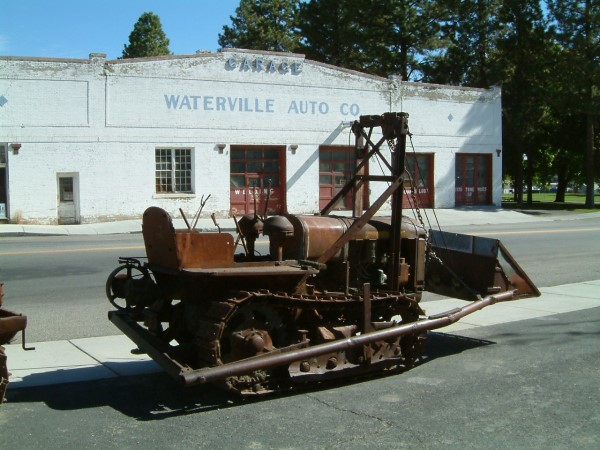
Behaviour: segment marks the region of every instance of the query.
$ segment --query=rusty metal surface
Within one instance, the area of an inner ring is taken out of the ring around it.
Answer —
[[[9,310],[3,307],[4,285],[0,282],[0,345],[6,344],[12,341],[18,332],[22,331],[26,328],[27,322],[27,317],[21,314]]]
[[[5,394],[9,380],[10,375],[7,364],[7,359],[3,345],[12,341],[19,331],[23,333],[22,344],[23,348],[27,350],[25,344],[24,331],[27,325],[27,317],[21,314],[3,308],[4,285],[0,282],[0,403],[3,403]]]
[[[394,340],[403,335],[418,334],[443,327],[456,322],[467,315],[498,302],[512,299],[517,295],[516,291],[510,291],[482,299],[460,308],[435,315],[421,321],[393,326],[366,333],[311,346],[305,341],[245,359],[194,370],[188,366],[181,365],[169,355],[170,350],[166,345],[140,326],[128,314],[116,311],[109,313],[109,318],[143,350],[149,353],[165,370],[188,386],[206,383],[293,363],[290,370],[296,378],[303,374],[311,375],[305,378],[318,379],[318,374],[327,374],[334,375],[344,368],[353,369],[353,374],[371,370],[364,366],[360,368],[360,364],[348,363],[347,357],[341,359],[339,352],[347,352],[353,348],[388,342],[388,349],[382,349],[381,344],[375,348],[373,356],[380,361],[385,358],[378,358],[382,353],[392,351],[391,360],[381,364],[388,365],[401,364],[402,360],[399,353],[394,351]],[[323,355],[328,355],[326,359],[320,360]]]
[[[177,252],[177,244],[175,238],[175,232],[171,218],[167,212],[160,208],[156,207],[150,207],[144,212],[143,217],[142,231],[147,255],[149,262],[166,268],[177,269],[180,267],[180,262]]]
[[[234,266],[234,244],[233,237],[227,233],[200,233],[184,230],[175,232],[175,237],[177,248],[177,257],[180,262],[179,269],[190,268],[226,268]]]
[[[378,200],[374,202],[372,206],[368,209],[362,217],[355,221],[345,234],[340,237],[337,241],[316,260],[321,263],[325,263],[331,259],[345,244],[357,236],[360,231],[383,205],[387,200],[402,184],[403,179],[401,175],[384,192]],[[400,225],[398,223],[398,233],[400,229]]]
[[[416,333],[437,329],[454,323],[469,314],[501,301],[513,299],[517,293],[512,291],[484,298],[457,310],[453,310],[442,316],[438,315],[434,318],[351,337],[309,347],[271,355],[269,354],[262,357],[209,368],[196,370],[182,374],[185,385],[201,384],[270,367],[275,367],[320,356],[329,353],[348,350],[358,346],[368,345],[378,341],[383,341],[407,334]]]
[[[151,264],[173,269],[231,267],[234,262],[233,256],[235,248],[233,238],[229,233],[203,233],[197,232],[192,229],[175,230],[170,215],[160,208],[152,207],[146,210],[143,217],[143,233],[147,256]]]
[[[500,292],[509,290],[517,289],[521,298],[539,296],[540,292],[507,250],[497,239],[431,230],[430,235],[430,247],[426,273],[426,287],[428,291],[447,296],[468,300],[473,300],[480,296],[488,295],[492,291]]]

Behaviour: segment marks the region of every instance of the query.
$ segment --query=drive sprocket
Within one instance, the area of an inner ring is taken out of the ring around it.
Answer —
[[[195,339],[198,354],[204,365],[215,366],[269,353],[283,347],[288,346],[297,341],[290,312],[287,308],[268,301],[268,297],[255,297],[250,294],[247,298],[222,301],[213,301],[198,327]],[[227,388],[243,395],[266,393],[281,389],[289,377],[285,367],[258,370],[246,375],[230,377],[225,381]]]

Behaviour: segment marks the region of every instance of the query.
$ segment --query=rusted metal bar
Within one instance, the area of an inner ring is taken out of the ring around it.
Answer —
[[[391,248],[391,270],[389,274],[389,283],[390,289],[394,291],[399,289],[400,285],[400,280],[401,236],[402,207],[403,193],[401,188],[393,192],[391,202],[391,207],[392,211],[390,244]],[[396,145],[392,153],[392,175],[397,176],[404,175],[405,165],[406,139],[408,131],[408,114],[402,113],[398,114],[385,114],[384,119],[386,128],[384,134],[392,133],[391,137],[396,138]]]
[[[501,241],[499,241],[499,253],[508,263],[515,273],[509,277],[510,281],[516,286],[519,291],[520,295],[532,295],[538,297],[542,294],[527,274],[508,251]]]
[[[270,200],[271,190],[272,184],[271,179],[269,179],[267,189],[267,193],[262,219],[263,221],[267,218],[268,208]]]
[[[25,342],[25,329],[27,325],[27,317],[23,315],[6,309],[2,307],[4,294],[3,283],[0,283],[0,404],[4,402],[4,396],[9,382],[10,374],[7,365],[7,357],[3,345],[10,342],[20,330],[22,334],[22,348],[25,350],[34,350],[34,347],[26,347]]]
[[[211,216],[213,222],[216,227],[217,227],[218,233],[221,233],[221,229],[216,219],[216,217],[215,213],[212,213]]]
[[[211,196],[211,194],[209,194],[206,198],[206,200],[202,194],[200,206],[194,218],[193,224],[191,228],[192,231],[195,230],[197,223],[200,218],[203,209],[205,205]]]
[[[191,226],[182,208],[179,208],[180,213],[189,231],[190,229],[191,231]]]
[[[355,176],[357,180],[354,184],[353,201],[353,217],[357,217],[362,214],[364,207],[363,203],[365,191],[365,182],[359,178],[365,175],[366,165],[361,163],[363,163],[366,156],[365,152],[364,139],[361,135],[355,135],[355,142],[354,154],[355,158]]]
[[[238,235],[238,236],[235,243],[235,248],[237,248],[238,241],[239,242],[241,242],[245,253],[246,255],[250,255],[248,249],[246,245],[245,236],[241,228],[237,219],[234,214],[233,218],[236,228]]]
[[[346,195],[353,188],[356,181],[356,177],[352,177],[346,184],[329,202],[320,212],[320,215],[324,216],[329,214],[338,201]]]
[[[372,143],[371,136],[373,131],[373,127],[369,129],[369,134],[367,135],[364,130],[364,124],[362,123],[353,127],[353,131],[355,134],[359,133],[365,138],[367,145],[371,147],[372,149],[367,156],[366,159],[369,159],[376,153],[387,168],[391,173],[392,169],[392,166],[387,160],[379,151],[379,149],[384,142],[388,139],[385,135],[376,143]]]
[[[450,311],[445,315],[438,314],[433,318],[363,334],[310,347],[272,355],[268,354],[263,357],[246,360],[242,360],[224,365],[194,370],[181,375],[184,384],[188,386],[202,384],[267,368],[285,365],[292,362],[311,358],[334,352],[344,351],[357,346],[366,345],[379,341],[395,338],[406,334],[419,333],[440,328],[451,324],[470,314],[495,303],[511,299],[517,295],[517,291],[510,291],[483,298],[457,310]]]
[[[142,352],[146,353],[164,369],[167,373],[175,378],[180,376],[187,371],[192,371],[189,367],[183,366],[169,356],[169,346],[146,330],[140,326],[132,319],[127,311],[109,311],[108,316],[109,320],[114,324],[137,345]]]
[[[367,333],[373,331],[373,328],[371,324],[371,287],[370,283],[364,283],[363,286],[363,333]]]

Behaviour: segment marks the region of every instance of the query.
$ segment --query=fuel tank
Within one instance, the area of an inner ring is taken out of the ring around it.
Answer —
[[[316,260],[342,236],[357,219],[348,217],[336,216],[292,215],[285,215],[270,217],[264,221],[263,234],[269,237],[271,255],[276,255],[279,260]],[[379,217],[369,221],[357,234],[352,241],[386,241],[390,238],[391,217]],[[402,239],[426,239],[426,230],[411,218],[404,216],[402,220]],[[345,261],[348,257],[349,242],[333,256],[332,261]]]

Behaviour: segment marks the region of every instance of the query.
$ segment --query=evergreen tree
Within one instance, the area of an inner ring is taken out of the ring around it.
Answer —
[[[538,0],[507,0],[500,9],[498,17],[502,25],[502,33],[496,41],[495,59],[490,65],[495,68],[496,82],[502,85],[503,108],[503,141],[505,169],[516,181],[515,191],[518,203],[522,203],[523,181],[527,181],[527,204],[532,203],[532,187],[534,174],[542,163],[547,162],[550,155],[545,154],[550,148],[544,145],[549,129],[545,126],[551,119],[551,104],[549,92],[556,88],[553,78],[555,74],[552,69],[556,53],[547,33],[544,17]],[[523,173],[523,162],[525,153],[527,155],[525,173]]]
[[[367,56],[360,52],[360,34],[358,30],[359,26],[357,20],[358,15],[355,9],[360,2],[353,0],[313,0],[300,4],[299,15],[299,32],[302,37],[300,51],[306,54],[307,58],[341,67],[357,70],[364,70],[363,66]]]
[[[439,0],[437,7],[439,11],[441,32],[445,45],[440,48],[425,65],[425,81],[447,84],[487,88],[499,82],[494,61],[496,50],[495,45],[502,29],[499,17],[501,5],[504,3],[500,0]]]
[[[382,75],[399,74],[403,80],[420,80],[423,76],[423,70],[429,55],[438,51],[443,43],[441,39],[441,11],[438,1],[430,0],[374,0],[371,15],[376,19],[367,24],[372,30],[371,35],[367,37],[365,48],[366,53],[378,62],[379,70]]]
[[[241,0],[239,5],[235,12],[236,16],[230,16],[233,25],[223,27],[223,32],[219,34],[218,43],[222,48],[238,48],[259,50],[293,52],[297,50],[299,43],[299,37],[296,33],[297,1],[291,0]]]
[[[303,50],[309,58],[356,70],[383,76],[398,74],[405,80],[413,80],[421,77],[421,65],[425,54],[439,45],[439,27],[437,17],[436,2],[428,0],[312,0],[301,5],[299,30],[302,37]]]
[[[133,30],[129,36],[129,44],[124,46],[123,54],[121,58],[132,58],[167,55],[170,55],[169,45],[169,41],[162,29],[160,18],[155,14],[151,12],[145,12],[140,17],[134,26]]]
[[[594,159],[596,139],[595,133],[600,115],[600,102],[598,94],[600,87],[600,0],[585,0],[581,1],[549,0],[548,5],[554,20],[552,30],[558,44],[562,46],[563,52],[563,57],[560,62],[562,72],[568,80],[563,86],[566,95],[562,96],[564,107],[574,114],[579,115],[585,124],[585,156],[584,160],[586,189],[586,207],[594,208],[595,157]]]

